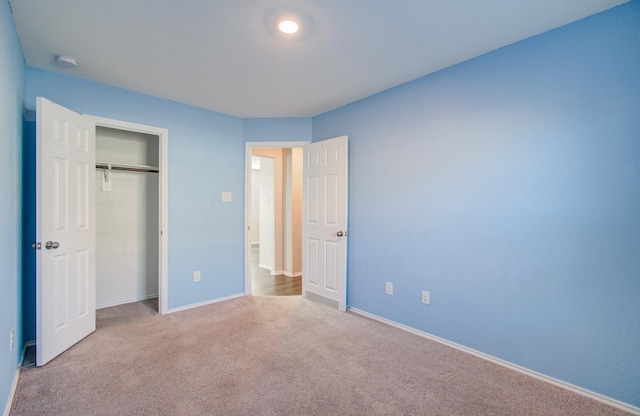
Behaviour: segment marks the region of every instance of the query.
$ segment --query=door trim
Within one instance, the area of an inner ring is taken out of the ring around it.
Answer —
[[[249,229],[251,221],[251,157],[253,148],[301,148],[312,142],[309,141],[297,141],[295,142],[245,142],[245,200],[244,241],[244,249],[245,287],[245,296],[251,296],[251,245]]]
[[[97,126],[154,135],[159,137],[159,224],[160,231],[159,240],[159,260],[158,295],[158,314],[164,314],[168,313],[168,130],[163,128],[134,123],[118,120],[83,114],[83,116],[93,121]]]

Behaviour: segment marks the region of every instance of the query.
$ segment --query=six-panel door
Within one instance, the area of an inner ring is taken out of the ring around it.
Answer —
[[[304,147],[303,188],[303,295],[308,298],[313,298],[336,306],[340,310],[344,311],[346,307],[347,195],[348,149],[347,136],[312,143]]]
[[[37,105],[37,207],[36,234],[42,248],[37,252],[36,305],[36,365],[43,365],[95,330],[95,127],[93,122],[67,109],[38,96]]]

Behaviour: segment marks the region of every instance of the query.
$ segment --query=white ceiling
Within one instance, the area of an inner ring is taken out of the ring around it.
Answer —
[[[172,100],[240,117],[310,117],[526,38],[566,24],[626,2],[616,0],[284,0],[10,0],[17,29],[28,65]],[[302,25],[299,34],[287,38],[276,33],[276,19],[285,14],[294,16]],[[73,56],[78,62],[78,68],[65,69],[55,64],[54,57],[59,54]]]

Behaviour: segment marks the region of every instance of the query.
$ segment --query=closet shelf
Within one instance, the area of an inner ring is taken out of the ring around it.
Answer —
[[[115,163],[100,162],[96,162],[96,169],[115,170],[123,171],[144,172],[159,173],[159,168],[154,166],[138,165],[119,164]]]

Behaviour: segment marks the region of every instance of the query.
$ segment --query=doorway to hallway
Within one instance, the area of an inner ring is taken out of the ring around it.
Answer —
[[[302,145],[307,143],[254,143],[255,147],[247,142],[247,175],[245,207],[246,232],[245,245],[245,294],[260,296],[289,296],[302,294],[302,220]]]

